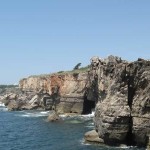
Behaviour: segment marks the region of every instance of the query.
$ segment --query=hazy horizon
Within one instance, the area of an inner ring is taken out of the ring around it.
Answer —
[[[133,61],[139,58],[150,59],[150,29],[149,31],[150,23],[150,10],[149,8],[150,4],[149,0],[105,0],[78,0],[74,1],[66,0],[44,0],[42,1],[38,0],[34,1],[30,0],[23,1],[15,0],[7,0],[0,3],[0,57],[0,84],[12,84],[17,83],[20,79],[31,75],[46,74],[66,70],[72,70],[77,63],[82,63],[82,67],[88,65],[92,56],[98,56],[101,58],[107,57],[109,55],[113,55],[121,57],[126,60]]]

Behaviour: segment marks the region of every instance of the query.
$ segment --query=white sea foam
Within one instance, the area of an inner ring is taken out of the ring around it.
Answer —
[[[64,115],[58,115],[62,118],[64,118],[69,117],[67,115],[63,114]]]
[[[130,149],[131,147],[131,149],[136,146],[131,146],[123,145],[123,144],[118,147],[115,148],[121,149],[119,148],[124,149]]]
[[[83,115],[79,115],[75,114],[71,115],[73,114],[67,114],[59,115],[63,120],[70,119],[78,119],[86,121],[91,120],[94,116],[95,112],[90,113],[92,114]]]
[[[95,127],[93,126],[88,125],[87,127],[86,125],[86,127],[91,129]]]
[[[91,111],[93,112],[91,114],[83,115],[81,116],[86,117],[90,117],[90,118],[94,117],[95,111]]]
[[[95,112],[90,113],[92,114],[83,115],[79,115],[79,119],[80,117],[81,119],[86,121],[91,120],[94,116]]]
[[[89,143],[85,142],[85,140],[83,139],[81,140],[80,141],[81,145],[92,145]]]
[[[4,103],[0,102],[0,107],[5,107]]]
[[[43,112],[39,111],[40,112],[36,111],[38,112],[32,112],[22,111],[23,114],[20,114],[16,116],[27,117],[43,117],[41,116],[45,117],[43,116],[48,116],[49,112],[50,111],[41,111]]]
[[[39,113],[43,114],[48,114],[50,112],[48,111],[44,111]]]
[[[5,103],[0,102],[0,111],[7,111],[8,110],[4,104]]]
[[[91,120],[92,117],[93,119],[94,113],[93,111],[91,114],[85,115],[75,115],[69,114],[71,115],[67,114],[60,115],[60,117],[64,120],[69,119],[78,120],[82,120],[86,121]],[[48,111],[30,111],[32,112],[28,111],[22,111],[22,113],[16,116],[29,117],[38,117],[47,116],[52,112]],[[93,124],[91,124],[90,123],[89,128],[91,127],[91,129]]]

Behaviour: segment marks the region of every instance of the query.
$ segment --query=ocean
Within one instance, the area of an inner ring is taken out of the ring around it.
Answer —
[[[89,144],[85,143],[84,139],[83,139],[85,132],[89,131],[95,128],[92,119],[94,114],[68,117],[63,115],[61,116],[61,120],[57,122],[47,122],[46,119],[48,115],[51,112],[45,111],[11,111],[13,112],[7,111],[7,110],[3,104],[0,104],[0,150],[125,150],[123,149],[129,150],[127,149],[136,150],[145,150],[134,147],[111,147],[93,144]]]

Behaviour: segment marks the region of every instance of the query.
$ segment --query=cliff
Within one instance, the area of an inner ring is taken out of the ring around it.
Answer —
[[[112,145],[124,144],[131,145],[145,146],[149,143],[150,135],[150,61],[139,58],[137,61],[131,62],[123,61],[120,57],[110,56],[105,59],[101,59],[98,57],[94,57],[91,59],[91,63],[90,67],[83,70],[78,69],[71,72],[66,72],[40,76],[32,76],[21,80],[19,84],[19,92],[15,93],[11,93],[4,96],[1,99],[10,110],[37,109],[51,110],[55,110],[59,113],[69,113],[86,114],[91,112],[94,107],[95,109],[95,115],[94,119],[95,129],[96,132],[93,131],[86,134],[86,139],[88,136],[88,141],[90,140],[93,142],[95,138],[97,142],[102,140],[105,144]]]
[[[4,96],[3,96],[2,100],[8,108],[10,110],[36,109],[38,109],[51,110],[56,109],[58,113],[72,113],[83,114],[90,113],[95,106],[95,100],[94,95],[90,95],[88,100],[85,95],[87,88],[89,84],[89,69],[90,68],[86,67],[84,68],[78,69],[68,72],[54,73],[56,74],[47,75],[31,76],[27,78],[20,80],[19,85],[19,93],[14,93],[16,92],[9,93]]]
[[[57,88],[59,88],[58,89],[56,97],[58,98],[57,103],[57,111],[60,113],[77,113],[81,114],[83,111],[84,95],[86,86],[88,82],[87,79],[87,73],[86,71],[84,72],[74,72],[70,73],[56,74],[44,76],[39,76],[31,77],[21,80],[19,84],[20,85],[20,89],[25,92],[29,91],[29,90],[33,92],[33,91],[37,93],[42,90],[42,93],[47,93],[50,95],[52,94],[54,89]]]
[[[150,62],[142,59],[138,59],[137,61],[129,63],[120,59],[119,57],[109,56],[107,60],[102,60],[97,57],[91,60],[93,69],[92,68],[93,76],[97,77],[98,93],[98,102],[96,106],[95,116],[94,120],[95,124],[95,128],[98,133],[99,137],[103,139],[104,143],[112,145],[124,143],[128,145],[132,145],[145,146],[149,138],[150,128]]]
[[[87,79],[87,73],[85,72],[81,73],[72,73],[56,74],[41,76],[33,76],[20,80],[19,85],[20,89],[23,91],[33,91],[37,92],[41,90],[41,88],[44,92],[48,92],[50,95],[52,92],[52,88],[58,86],[59,88],[59,92],[60,96],[65,97],[69,96],[76,97],[83,97],[84,91],[85,85],[86,87]]]

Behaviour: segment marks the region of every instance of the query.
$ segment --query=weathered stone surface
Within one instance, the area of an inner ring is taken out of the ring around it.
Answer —
[[[59,88],[59,91],[61,96],[68,96],[68,95],[73,97],[78,96],[83,96],[84,94],[84,90],[87,80],[87,73],[76,73],[76,77],[75,74],[75,73],[66,74],[68,73],[60,75],[62,74],[55,74],[51,75],[39,76],[31,77],[20,80],[19,87],[24,91],[29,90],[38,92],[42,89],[43,91],[47,91],[50,95],[52,92],[52,88],[56,86],[60,87]]]
[[[86,135],[84,137],[85,141],[89,142],[100,143],[104,143],[104,140],[100,138],[99,137],[98,133],[94,130],[90,131],[84,134]]]
[[[39,101],[39,97],[40,96],[36,95],[29,101],[29,104],[32,105],[30,106],[34,108],[38,107],[40,102]]]
[[[147,144],[147,150],[150,150],[150,135],[148,135],[147,140],[148,141]]]
[[[81,114],[83,111],[83,106],[85,90],[87,85],[88,79],[88,73],[86,72],[84,73],[79,73],[61,74],[57,74],[42,76],[41,77],[39,76],[31,77],[21,80],[19,85],[20,85],[21,90],[25,92],[29,90],[32,91],[34,91],[36,93],[40,93],[44,94],[44,92],[46,92],[50,95],[54,95],[54,96],[40,100],[41,102],[40,104],[38,103],[40,98],[35,98],[36,100],[33,99],[29,101],[31,106],[41,106],[46,109],[54,109],[54,103],[56,102],[57,107],[56,108],[59,113],[76,113]],[[58,87],[58,95],[57,95],[53,94],[54,87]],[[35,101],[34,103],[31,101]]]
[[[16,110],[14,111],[18,110],[22,110],[22,106],[24,106],[24,102],[22,101],[20,101],[10,100],[7,106],[7,107],[9,111]]]
[[[130,63],[128,63],[116,57],[111,56],[103,62],[99,60],[100,63],[96,66],[94,74],[98,76],[98,89],[99,97],[97,97],[99,100],[96,107],[95,118],[95,127],[98,132],[99,136],[103,138],[105,143],[110,144],[114,144],[123,143],[139,145],[139,146],[146,145],[147,137],[150,132],[150,73],[150,61],[140,59],[137,61]]]

